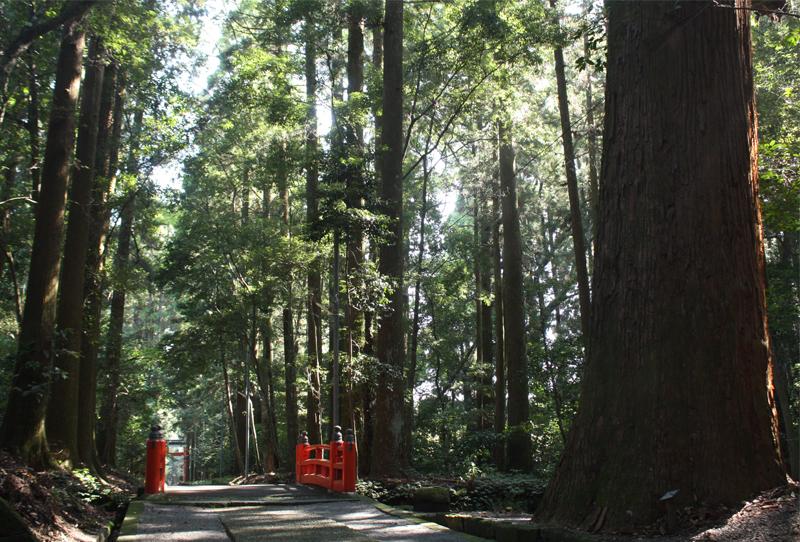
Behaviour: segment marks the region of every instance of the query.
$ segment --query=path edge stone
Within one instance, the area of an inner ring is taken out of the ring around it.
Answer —
[[[138,527],[139,517],[144,509],[144,501],[139,499],[135,499],[130,501],[117,538],[117,542],[125,542],[126,538],[131,539],[135,536]]]

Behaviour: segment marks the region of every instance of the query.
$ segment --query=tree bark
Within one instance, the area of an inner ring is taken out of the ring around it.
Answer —
[[[94,179],[99,113],[105,66],[104,49],[99,38],[93,37],[90,45],[81,101],[76,154],[69,191],[67,227],[59,286],[56,327],[56,348],[50,392],[50,401],[47,414],[48,440],[51,452],[68,465],[75,465],[81,462],[78,450],[78,399],[80,380],[80,359],[83,317],[83,290],[87,257],[92,185]]]
[[[570,220],[578,288],[582,337],[585,345],[589,335],[590,299],[590,293],[586,257],[586,248],[575,161],[575,156],[569,107],[563,50],[561,46],[557,46],[554,50],[555,68],[557,84],[558,101],[562,134],[562,141],[570,211]],[[551,7],[555,7],[556,1],[550,0]]]
[[[680,490],[671,503],[675,508],[701,501],[706,506],[735,506],[759,492],[786,483],[778,449],[764,286],[764,261],[756,166],[757,144],[748,10],[722,9],[709,2],[613,2],[608,5],[608,74],[599,224],[588,357],[582,384],[582,400],[563,455],[537,515],[538,519],[610,531],[631,530],[658,520],[665,513],[658,500],[666,491]]]
[[[527,471],[530,467],[531,457],[531,443],[527,425],[529,421],[529,384],[526,348],[526,335],[522,267],[522,250],[514,159],[510,120],[504,119],[498,122],[499,156],[499,171],[502,194],[503,256],[503,310],[505,361],[507,368],[508,390],[508,420],[509,432],[507,448],[507,468],[515,470]]]
[[[58,57],[52,109],[49,121],[40,197],[38,203],[26,298],[17,356],[0,437],[0,444],[29,465],[42,466],[50,462],[44,426],[47,403],[47,390],[53,353],[53,337],[64,218],[64,211],[70,159],[74,148],[75,106],[77,102],[81,73],[81,65],[85,36],[75,22],[65,27]]]
[[[403,193],[403,2],[386,2],[384,24],[384,58],[383,109],[381,137],[381,194],[389,221],[390,239],[380,247],[379,272],[393,281],[389,307],[380,315],[378,324],[377,355],[379,363],[378,384],[375,405],[375,427],[370,474],[375,477],[386,477],[399,475],[400,464],[386,459],[396,454],[402,444],[404,391],[403,370],[405,364],[404,321]]]

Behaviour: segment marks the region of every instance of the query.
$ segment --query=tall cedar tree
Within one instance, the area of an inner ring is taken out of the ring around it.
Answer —
[[[84,292],[85,303],[80,373],[78,435],[79,454],[83,463],[99,463],[95,436],[97,395],[97,366],[100,343],[101,321],[106,282],[105,277],[106,242],[110,226],[111,209],[107,201],[115,189],[125,90],[124,75],[118,73],[116,65],[112,62],[106,68],[99,126],[95,179],[93,189],[88,253]]]
[[[590,305],[590,294],[586,255],[586,248],[575,160],[576,162],[572,133],[563,49],[560,45],[554,48],[555,69],[557,84],[558,103],[562,133],[561,139],[563,148],[570,212],[570,220],[578,288],[580,312],[581,329],[585,344],[589,329]],[[556,0],[551,0],[551,6],[556,7]]]
[[[308,266],[307,285],[307,330],[308,375],[307,416],[306,427],[310,444],[321,444],[321,395],[320,362],[322,358],[322,335],[321,292],[322,288],[319,257],[315,257]],[[319,210],[318,197],[318,149],[316,104],[317,82],[314,14],[309,12],[304,23],[304,40],[306,99],[307,104],[305,132],[306,216],[306,222],[309,228],[313,228],[318,219]]]
[[[762,490],[786,483],[775,440],[776,423],[771,382],[772,368],[766,318],[762,232],[758,199],[756,118],[751,64],[750,13],[745,9],[723,9],[710,2],[669,2],[613,2],[608,5],[608,78],[600,206],[589,351],[582,388],[582,401],[561,461],[538,513],[538,518],[598,529],[619,530],[653,523],[663,512],[657,499],[667,491],[678,490],[675,506],[692,503],[736,505]],[[736,8],[748,8],[748,2],[736,1]]]
[[[390,221],[389,239],[380,247],[379,272],[393,281],[393,287],[388,308],[380,315],[378,323],[377,356],[379,365],[378,386],[375,402],[375,429],[371,454],[370,475],[377,477],[389,477],[398,475],[400,466],[397,461],[387,461],[386,458],[395,457],[402,444],[404,391],[403,370],[405,365],[403,277],[404,265],[403,236],[403,172],[403,2],[390,0],[386,2],[384,24],[383,114],[381,120],[380,154],[381,158],[381,194],[385,213]]]
[[[28,465],[39,466],[50,463],[45,431],[45,420],[50,369],[52,361],[56,302],[63,233],[65,203],[71,156],[74,148],[75,111],[80,83],[85,34],[75,21],[65,26],[58,57],[51,114],[49,120],[41,187],[37,208],[33,243],[26,296],[16,361],[0,436],[0,445],[13,453]]]
[[[127,287],[126,283],[135,215],[136,195],[134,190],[124,201],[120,213],[121,217],[117,242],[117,247],[113,264],[113,272],[116,280],[112,294],[105,355],[106,359],[105,371],[108,380],[104,397],[101,407],[98,429],[98,449],[101,463],[109,465],[116,465],[116,445],[118,430],[119,411],[118,394],[121,382],[122,331],[124,322],[125,303]]]
[[[286,284],[286,302],[282,310],[283,345],[284,349],[286,423],[287,439],[287,457],[293,457],[296,441],[299,432],[298,419],[296,349],[293,314],[293,275],[291,271],[287,273]],[[287,154],[286,142],[281,140],[279,150],[281,159],[277,176],[277,181],[281,203],[281,215],[282,233],[291,247],[290,211],[289,188],[289,172],[286,164]],[[290,461],[288,467],[290,471],[294,471],[294,463]]]
[[[104,47],[98,37],[92,37],[90,45],[82,91],[76,153],[69,190],[66,236],[60,278],[56,325],[56,353],[47,414],[48,440],[51,450],[59,459],[73,465],[79,463],[77,430],[78,426],[78,402],[83,314],[83,289],[88,246],[92,184],[94,179],[99,115],[105,66]]]
[[[499,194],[499,168],[493,172],[492,221],[492,265],[493,277],[495,344],[494,430],[497,437],[493,450],[493,459],[497,467],[501,470],[505,470],[505,443],[503,439],[506,423],[506,379],[503,307],[502,263],[501,230],[501,206]],[[495,162],[497,162],[497,155],[495,154]]]
[[[509,435],[507,449],[507,465],[509,469],[526,471],[531,465],[531,442],[527,427],[529,420],[529,383],[526,347],[526,335],[522,267],[522,250],[513,145],[510,120],[503,118],[498,122],[499,172],[502,195],[503,257],[503,276],[502,281],[505,360],[508,386],[508,417]]]
[[[358,116],[353,114],[357,109],[358,97],[363,91],[364,72],[363,59],[364,50],[363,19],[363,9],[358,2],[351,2],[347,9],[348,35],[347,63],[348,97],[351,114],[344,133],[349,156],[346,179],[346,202],[349,209],[361,209],[364,205],[366,189],[363,172],[363,126],[359,124]],[[342,411],[342,422],[347,427],[355,427],[357,391],[353,384],[352,371],[354,357],[362,351],[364,335],[364,322],[363,313],[351,303],[351,291],[358,291],[360,282],[359,276],[364,260],[363,246],[364,240],[363,229],[357,219],[352,221],[348,229],[346,248],[346,257],[347,279],[349,284],[345,311],[346,323],[346,351],[348,362],[349,374],[346,379],[347,393]]]

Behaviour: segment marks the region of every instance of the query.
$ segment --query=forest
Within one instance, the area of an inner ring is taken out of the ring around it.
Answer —
[[[357,441],[359,493],[398,504],[419,486],[444,485],[463,510],[520,510],[537,522],[605,534],[696,532],[695,511],[716,522],[774,488],[797,499],[800,475],[800,5],[781,0],[0,0],[0,472],[0,517],[21,516],[41,539],[57,540],[55,521],[31,520],[18,484],[67,479],[119,503],[143,483],[147,437],[154,425],[186,448],[189,460],[170,475],[186,484],[294,481],[296,443],[303,430],[312,444],[327,443],[349,428]],[[790,536],[800,536],[797,502]]]

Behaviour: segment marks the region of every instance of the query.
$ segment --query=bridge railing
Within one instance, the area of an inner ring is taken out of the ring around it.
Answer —
[[[337,492],[354,492],[357,475],[358,454],[353,429],[348,429],[343,439],[340,426],[335,426],[333,439],[329,444],[313,445],[309,444],[307,432],[303,431],[300,435],[296,447],[296,463],[295,470],[297,483],[316,485]]]

